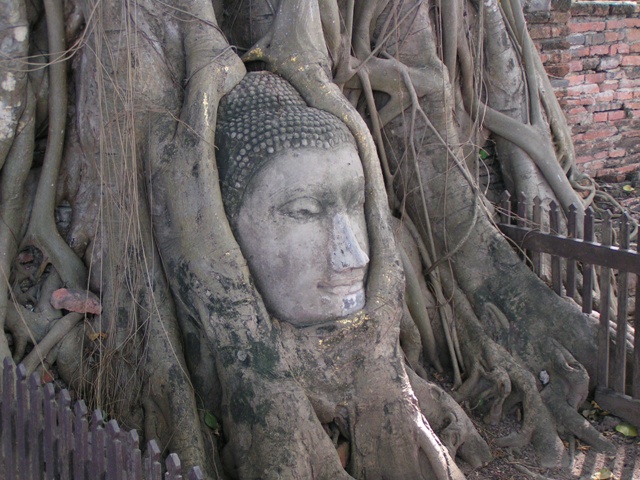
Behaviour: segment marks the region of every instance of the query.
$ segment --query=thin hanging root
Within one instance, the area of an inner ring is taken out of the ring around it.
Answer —
[[[449,304],[444,295],[440,278],[439,270],[434,270],[431,275],[431,283],[439,307],[438,311],[442,324],[444,334],[452,364],[454,379],[454,387],[458,387],[462,384],[461,371],[465,367],[461,361],[462,356],[457,339],[457,332],[453,324],[453,316]],[[412,236],[419,250],[423,264],[427,269],[432,263],[431,258],[422,239],[413,222],[408,215],[402,218],[408,230]],[[456,344],[458,348],[456,351]]]
[[[411,316],[414,320],[419,331],[422,342],[424,354],[428,361],[438,372],[442,372],[443,369],[437,356],[436,342],[428,315],[426,306],[424,303],[417,276],[407,255],[402,246],[398,245],[399,250],[405,273],[406,285],[406,300]]]
[[[63,55],[65,48],[64,26],[61,0],[44,0],[46,14],[50,57],[49,74],[49,125],[46,151],[27,233],[22,242],[22,248],[31,244],[42,250],[44,255],[50,259],[65,284],[71,288],[80,289],[86,286],[86,267],[59,235],[55,222],[54,214],[57,182],[62,158],[67,111],[67,98],[66,63],[56,56]]]

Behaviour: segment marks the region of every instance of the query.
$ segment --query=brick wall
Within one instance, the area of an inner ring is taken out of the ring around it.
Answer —
[[[525,7],[530,33],[536,44],[572,131],[579,169],[596,176],[620,175],[640,169],[640,5],[636,2],[607,2],[595,1],[573,2],[569,0],[528,0]]]

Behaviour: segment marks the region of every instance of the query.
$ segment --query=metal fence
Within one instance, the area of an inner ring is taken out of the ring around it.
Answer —
[[[561,234],[561,212],[556,203],[552,201],[546,208],[537,197],[530,202],[524,197],[519,198],[515,213],[512,209],[509,193],[504,193],[501,203],[499,228],[521,248],[536,274],[543,276],[543,254],[550,254],[550,284],[557,294],[576,299],[578,294],[577,287],[578,272],[582,272],[582,285],[589,286],[582,288],[581,298],[583,313],[592,313],[593,297],[594,266],[599,266],[600,303],[599,307],[598,356],[597,384],[595,398],[602,408],[636,425],[640,425],[640,337],[635,336],[631,365],[627,365],[628,311],[629,279],[631,274],[636,276],[636,285],[640,286],[640,253],[630,249],[630,219],[626,213],[620,219],[618,228],[614,228],[611,214],[606,211],[598,229],[600,241],[596,241],[595,217],[592,208],[587,209],[583,218],[578,218],[577,207],[570,208],[566,223],[566,234]],[[617,284],[617,312],[611,317],[612,284]],[[633,321],[637,332],[640,321],[640,303],[636,302]],[[616,328],[615,341],[611,349],[610,319],[614,321]],[[627,378],[628,366],[631,372],[631,378]]]
[[[26,379],[24,365],[16,367],[10,359],[5,359],[0,401],[0,478],[7,480],[51,480],[55,479],[128,480],[141,479],[156,480],[203,479],[204,475],[199,467],[194,467],[183,478],[180,460],[176,454],[171,454],[166,458],[164,470],[161,461],[161,452],[155,440],[148,442],[144,455],[140,450],[138,434],[134,431],[123,431],[115,420],[106,421],[99,410],[94,411],[90,417],[83,401],[77,401],[73,406],[67,389],[56,393],[51,382],[43,385],[37,373]]]

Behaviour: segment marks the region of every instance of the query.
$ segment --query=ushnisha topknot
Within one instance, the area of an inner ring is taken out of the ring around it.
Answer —
[[[285,80],[272,72],[249,72],[238,85],[221,100],[218,110],[216,137],[217,157],[223,198],[228,218],[233,222],[240,208],[244,192],[251,179],[269,160],[282,151],[301,148],[313,148],[332,149],[342,144],[355,145],[355,140],[345,124],[332,114],[308,106],[297,91]]]

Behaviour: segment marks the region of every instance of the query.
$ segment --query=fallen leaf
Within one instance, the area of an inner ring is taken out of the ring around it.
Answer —
[[[622,187],[623,190],[627,192],[633,192],[635,190],[634,187],[628,184]]]
[[[591,478],[593,480],[603,480],[608,479],[613,480],[614,478],[612,473],[608,468],[604,467],[593,475]]]
[[[617,425],[616,424],[615,430],[620,433],[627,437],[637,437],[638,435],[637,428],[634,426],[627,423],[621,423]]]
[[[99,315],[102,311],[102,307],[99,298],[94,294],[88,291],[82,291],[62,288],[52,292],[50,303],[56,309],[61,309],[81,313],[87,313]]]
[[[216,417],[211,412],[207,411],[204,416],[204,420],[205,424],[217,434],[219,431],[219,423]]]
[[[95,341],[99,339],[106,339],[107,337],[107,333],[105,332],[98,332],[94,333],[89,333],[88,336],[91,341]]]

